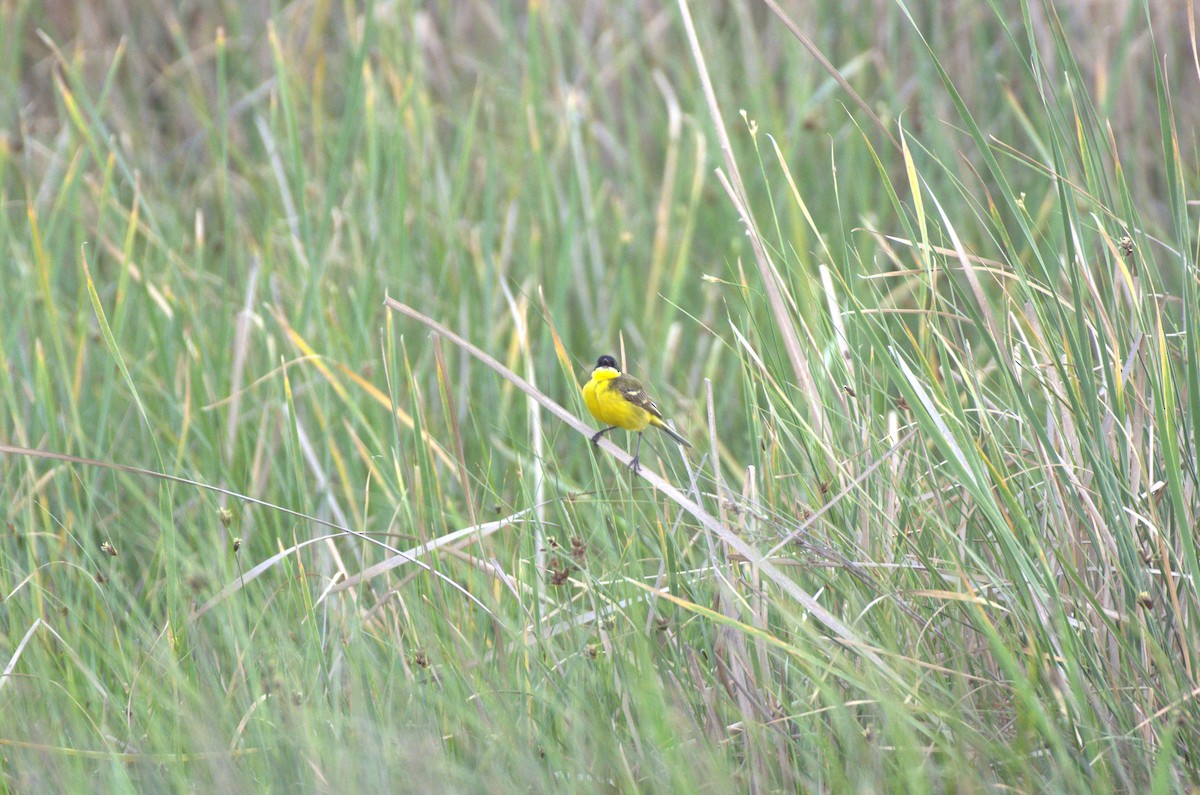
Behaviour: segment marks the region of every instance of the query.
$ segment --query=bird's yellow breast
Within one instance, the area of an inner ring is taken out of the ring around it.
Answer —
[[[650,423],[651,416],[648,411],[628,401],[615,386],[614,380],[619,376],[619,372],[611,368],[597,368],[583,390],[585,404],[592,415],[602,423],[632,431],[643,431]]]

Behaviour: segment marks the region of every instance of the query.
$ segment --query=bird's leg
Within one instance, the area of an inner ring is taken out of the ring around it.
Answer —
[[[629,466],[632,472],[636,474],[640,471],[639,454],[640,456],[640,447],[642,440],[642,433],[639,431],[637,445],[635,449],[635,454]]]
[[[598,442],[602,435],[607,432],[615,429],[618,426],[610,426],[603,429],[598,432],[591,437],[591,443],[594,445],[598,445]]]

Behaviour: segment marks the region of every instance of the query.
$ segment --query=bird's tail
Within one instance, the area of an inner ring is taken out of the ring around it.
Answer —
[[[671,428],[664,422],[655,418],[653,425],[665,433],[678,443],[688,448],[693,446],[685,439]]]

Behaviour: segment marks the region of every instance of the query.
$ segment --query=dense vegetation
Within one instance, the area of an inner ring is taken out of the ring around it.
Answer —
[[[1196,585],[1200,426],[1197,226],[1200,71],[1192,3],[906,3],[902,1],[667,3],[643,0],[243,3],[17,0],[0,5],[0,779],[6,791],[912,791],[1193,791],[1200,787],[1200,605]],[[648,434],[643,478],[625,469],[631,437],[594,450],[578,389],[599,353],[615,353],[696,446],[689,457]]]

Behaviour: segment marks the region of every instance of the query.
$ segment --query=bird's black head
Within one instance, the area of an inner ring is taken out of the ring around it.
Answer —
[[[614,369],[618,369],[616,359],[610,355],[601,355],[597,361],[596,368],[603,368],[605,367]]]

